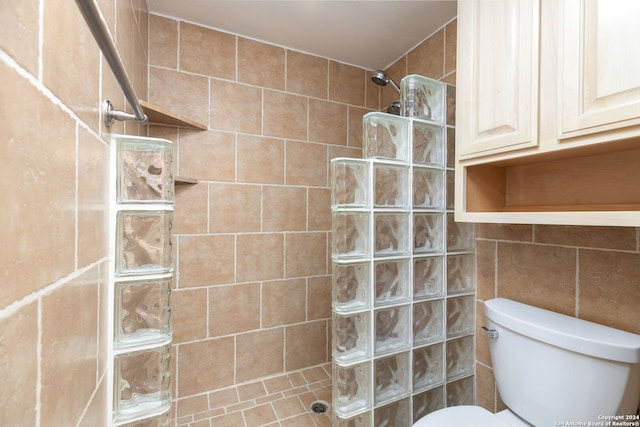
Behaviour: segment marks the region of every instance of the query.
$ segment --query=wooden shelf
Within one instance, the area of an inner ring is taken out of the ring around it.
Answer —
[[[538,211],[532,210],[520,212],[456,212],[454,220],[463,222],[509,224],[541,224],[591,226],[619,226],[636,227],[640,226],[640,212],[636,211],[613,211],[609,210],[603,211],[580,211],[576,210],[572,211],[553,211],[547,206],[544,210]]]
[[[141,100],[140,103],[149,119],[150,123],[162,124],[203,130],[207,130],[207,126],[205,125],[180,116],[169,111],[163,108],[146,101]]]
[[[175,185],[190,185],[199,183],[197,178],[182,176],[176,176],[175,175],[174,180]]]
[[[606,212],[629,211],[640,211],[640,204],[603,204],[601,205],[540,205],[518,206],[505,206],[504,212]]]
[[[585,213],[591,213],[598,221],[597,225],[640,225],[640,170],[637,166],[640,162],[640,149],[545,161],[536,161],[532,159],[530,163],[506,164],[498,162],[476,165],[464,166],[466,181],[466,195],[464,212],[460,212],[464,220],[496,222],[507,220],[516,222],[580,224],[585,218],[579,218]],[[617,222],[623,219],[624,224]]]

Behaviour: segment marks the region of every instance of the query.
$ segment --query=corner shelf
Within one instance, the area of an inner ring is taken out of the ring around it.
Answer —
[[[207,130],[207,126],[198,122],[179,116],[163,108],[149,102],[141,100],[140,104],[143,108],[145,113],[148,117],[150,123],[162,124],[196,129],[203,130]]]
[[[177,115],[163,108],[149,102],[141,100],[140,103],[143,108],[145,113],[148,117],[150,123],[161,124],[203,130],[207,130],[207,126],[205,125]],[[193,177],[181,176],[175,176],[174,181],[175,185],[192,185],[198,183],[198,179]]]
[[[191,185],[196,184],[198,183],[198,179],[196,178],[184,176],[176,176],[175,175],[174,180],[175,185]]]

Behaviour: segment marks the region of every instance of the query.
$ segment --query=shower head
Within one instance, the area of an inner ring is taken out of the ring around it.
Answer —
[[[396,83],[387,75],[385,71],[381,70],[377,70],[371,73],[371,78],[374,83],[381,86],[385,86],[389,83],[399,95],[400,93],[400,89]]]

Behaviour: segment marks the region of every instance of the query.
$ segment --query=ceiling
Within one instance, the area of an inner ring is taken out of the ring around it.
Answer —
[[[456,0],[376,0],[290,0],[286,1],[254,0],[147,0],[149,11],[156,14],[171,17],[249,38],[323,57],[371,70],[386,68],[456,16]]]

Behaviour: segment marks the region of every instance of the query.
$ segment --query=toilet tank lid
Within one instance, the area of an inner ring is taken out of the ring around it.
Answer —
[[[640,335],[635,334],[554,312],[502,298],[485,301],[485,313],[488,319],[505,328],[543,342],[583,354],[610,360],[628,363],[640,363]]]

